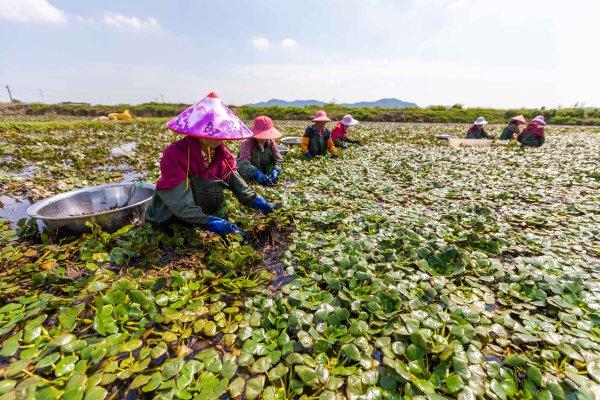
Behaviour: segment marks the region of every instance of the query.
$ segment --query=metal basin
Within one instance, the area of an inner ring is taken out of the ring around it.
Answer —
[[[82,233],[90,230],[85,224],[89,221],[99,225],[104,230],[112,232],[136,220],[143,220],[146,209],[154,192],[155,185],[148,183],[125,183],[109,184],[79,189],[49,197],[30,206],[27,210],[27,214],[31,217],[42,221],[50,229],[65,229],[75,233]]]
[[[300,137],[284,137],[280,139],[282,143],[286,144],[287,145],[300,145],[302,140],[302,138]]]
[[[452,135],[440,134],[441,135],[436,135],[436,138],[439,140],[443,141],[447,141],[451,139],[456,139],[457,137]]]

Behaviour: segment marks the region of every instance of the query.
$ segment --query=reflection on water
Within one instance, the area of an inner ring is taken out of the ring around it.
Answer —
[[[130,153],[134,150],[135,150],[138,144],[137,142],[128,142],[121,145],[113,147],[111,150],[111,155],[116,156],[126,155],[126,154]]]
[[[8,220],[12,223],[16,223],[20,219],[24,218],[28,218],[26,211],[30,204],[30,201],[25,198],[20,197],[16,196],[13,197],[4,195],[0,195],[0,202],[2,206],[0,209],[0,218],[4,218]]]

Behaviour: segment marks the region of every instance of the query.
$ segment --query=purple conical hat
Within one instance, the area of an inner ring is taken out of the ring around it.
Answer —
[[[184,111],[167,123],[167,127],[176,132],[194,137],[211,139],[228,140],[240,140],[252,137],[253,135],[251,131],[222,101],[214,92],[210,92],[206,97]]]

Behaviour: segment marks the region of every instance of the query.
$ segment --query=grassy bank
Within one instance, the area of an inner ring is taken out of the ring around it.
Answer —
[[[559,125],[600,125],[600,109],[569,108],[553,109],[501,109],[479,108],[464,108],[459,105],[449,108],[442,106],[435,106],[424,108],[384,109],[380,108],[351,108],[332,105],[326,105],[325,109],[335,120],[339,120],[345,114],[350,113],[356,118],[363,121],[386,122],[419,122],[442,123],[469,123],[482,114],[490,123],[502,123],[514,115],[523,114],[527,119],[542,114],[549,123]],[[124,104],[111,106],[105,105],[92,105],[80,103],[43,104],[37,103],[29,104],[5,104],[3,108],[5,114],[37,116],[46,115],[58,115],[88,117],[95,117],[105,115],[111,112],[129,109],[134,116],[141,117],[170,117],[176,115],[188,106],[184,104],[148,103],[133,105]],[[234,106],[235,112],[242,118],[251,119],[258,115],[266,115],[279,120],[308,120],[320,107],[266,107],[258,108],[247,106]]]

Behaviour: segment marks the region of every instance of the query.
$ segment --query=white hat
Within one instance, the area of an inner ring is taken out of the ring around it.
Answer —
[[[488,124],[484,117],[480,116],[481,117],[478,117],[474,123],[474,125],[484,125]]]
[[[536,122],[542,125],[546,125],[546,123],[544,117],[545,116],[539,115],[532,119],[532,122]]]
[[[341,121],[343,125],[347,126],[351,126],[359,124],[358,123],[358,121],[353,118],[350,114],[348,114],[344,116]]]

